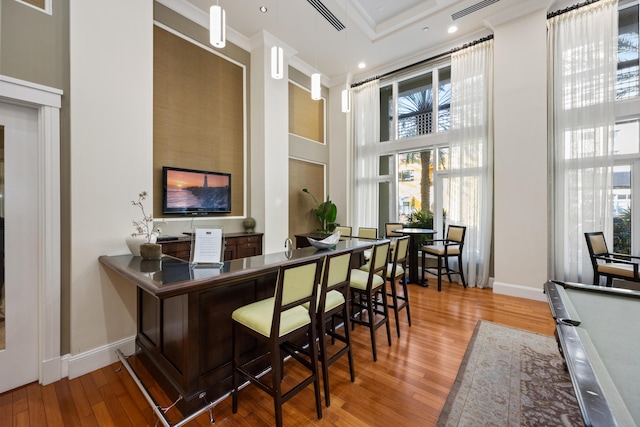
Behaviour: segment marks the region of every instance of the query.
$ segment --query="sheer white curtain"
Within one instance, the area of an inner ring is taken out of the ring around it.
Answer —
[[[550,73],[550,138],[553,160],[552,239],[553,255],[551,276],[556,279],[592,283],[593,272],[589,259],[583,232],[604,231],[608,242],[612,243],[612,192],[613,140],[615,121],[614,109],[617,60],[617,1],[603,0],[598,2],[555,17],[548,20],[548,44]]]
[[[493,184],[493,129],[491,120],[493,108],[492,96],[493,90],[493,39],[459,51],[452,55],[451,70],[451,128],[449,192],[447,211],[447,221],[451,224],[463,225],[467,226],[463,256],[463,269],[468,286],[487,287],[488,283],[492,228]]]
[[[352,125],[354,153],[354,184],[353,193],[354,197],[353,208],[353,229],[356,234],[358,227],[378,227],[378,152],[380,129],[380,104],[379,81],[375,80],[352,89]]]

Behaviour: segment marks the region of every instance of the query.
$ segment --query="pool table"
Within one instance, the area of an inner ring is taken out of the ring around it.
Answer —
[[[640,317],[640,292],[629,290],[555,281],[547,281],[544,288],[556,325],[555,335],[572,380],[586,426],[640,426]]]

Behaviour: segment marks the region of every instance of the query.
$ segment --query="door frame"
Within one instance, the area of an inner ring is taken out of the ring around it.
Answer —
[[[40,207],[38,217],[38,250],[34,264],[38,266],[38,372],[39,382],[44,385],[57,381],[62,378],[62,359],[60,353],[60,315],[61,309],[60,276],[60,126],[61,90],[9,77],[0,75],[0,103],[32,107],[38,110],[38,149],[37,167],[41,172],[38,176],[38,203]]]

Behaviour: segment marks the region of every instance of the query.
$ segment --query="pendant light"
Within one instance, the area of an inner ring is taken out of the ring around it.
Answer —
[[[349,86],[349,80],[347,77],[347,81],[345,84],[345,88],[342,92],[342,112],[346,113],[350,112],[351,104],[351,94]],[[348,37],[346,31],[346,26],[345,29],[345,66],[347,69],[348,74],[348,67],[346,67],[346,64],[348,60]],[[345,26],[348,20],[347,5],[347,0],[345,0]]]
[[[279,42],[277,42],[276,45],[271,48],[271,77],[277,80],[282,79],[284,75],[283,70],[283,48],[279,46]],[[279,2],[276,2],[276,26],[279,27]]]
[[[217,4],[210,7],[210,42],[214,47],[219,48],[224,48],[226,43],[226,24],[225,13],[224,9]]]
[[[283,72],[283,48],[276,45],[271,48],[271,77],[278,80],[283,78],[284,73]]]
[[[346,113],[350,112],[351,106],[351,93],[348,82],[347,84],[346,82],[346,87],[342,91],[342,113]]]
[[[316,72],[311,75],[311,98],[314,100],[320,100],[321,98],[321,74]]]
[[[315,70],[316,72],[311,75],[311,96],[312,100],[321,100],[321,76],[317,69],[317,65],[318,47],[316,46]],[[318,21],[316,16],[315,24],[316,40],[318,40]]]

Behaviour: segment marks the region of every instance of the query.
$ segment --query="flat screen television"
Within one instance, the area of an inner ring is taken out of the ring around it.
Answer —
[[[163,171],[163,214],[204,215],[231,212],[231,174],[227,173],[216,172],[179,168],[164,166]]]

